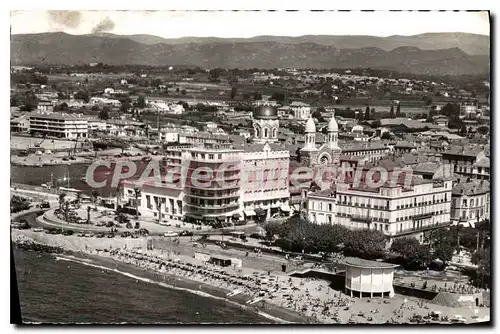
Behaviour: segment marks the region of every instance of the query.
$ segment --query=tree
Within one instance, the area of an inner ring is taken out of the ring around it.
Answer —
[[[138,188],[134,188],[135,202],[136,215],[136,219],[138,219],[139,212],[138,209],[138,200],[141,194],[140,189]]]
[[[397,105],[396,113],[396,117],[400,117],[402,116],[401,111],[401,106],[399,102]]]
[[[183,89],[180,91],[181,95],[186,95],[186,93],[187,93],[185,89]]]
[[[126,99],[124,100],[123,100],[120,107],[120,111],[127,113],[130,108],[130,99]]]
[[[382,232],[368,229],[362,229],[364,230],[350,231],[349,235],[345,242],[344,254],[354,256],[358,256],[364,258],[371,259],[375,259],[380,257],[384,255],[385,251],[385,247],[386,241],[384,234]]]
[[[482,135],[487,135],[489,132],[489,127],[485,126],[481,126],[477,128],[477,132]]]
[[[459,133],[462,136],[466,136],[467,134],[467,129],[465,125],[466,124],[462,124],[462,128],[461,126]]]
[[[477,286],[482,287],[490,287],[491,269],[491,253],[490,249],[481,249],[473,253],[471,258],[471,262],[477,265],[475,279],[473,279],[473,283]]]
[[[91,207],[89,206],[87,206],[87,224],[90,224],[90,215]]]
[[[434,259],[439,259],[445,263],[451,260],[453,253],[454,249],[452,237],[450,231],[441,229],[434,232],[431,239],[433,254]]]
[[[423,100],[424,100],[426,105],[428,106],[432,104],[433,102],[432,98],[428,96],[424,96]]]
[[[430,249],[428,245],[421,245],[416,238],[409,237],[396,238],[391,246],[391,251],[395,252],[401,255],[403,261],[403,265],[408,269],[423,269],[428,267],[432,260],[432,255]]]
[[[143,95],[139,95],[138,99],[137,100],[136,107],[142,109],[146,107],[145,97]]]
[[[38,99],[35,94],[31,91],[27,91],[24,96],[23,100],[23,104],[20,110],[25,111],[32,111],[36,109],[38,105]]]
[[[368,105],[365,110],[365,112],[363,116],[364,116],[364,120],[369,120],[370,118],[370,108]]]
[[[381,139],[386,140],[391,140],[393,137],[389,131],[386,131],[382,133],[381,138]]]
[[[279,103],[283,103],[285,99],[285,94],[280,92],[274,92],[272,95],[271,99],[277,101]]]
[[[256,222],[259,224],[264,222],[267,215],[266,211],[260,208],[258,208],[255,210],[256,218]]]
[[[90,99],[89,96],[88,92],[81,90],[79,90],[74,96],[75,99],[80,100],[84,100],[85,103],[88,103]]]
[[[151,86],[153,87],[157,87],[161,85],[162,85],[162,80],[158,78],[151,80]]]
[[[178,86],[176,89],[176,93],[179,94],[180,90]]]
[[[427,115],[426,120],[426,122],[432,123],[433,122],[433,118],[435,111],[431,109]]]
[[[271,241],[275,239],[273,238],[277,235],[279,236],[282,232],[282,228],[281,223],[275,222],[269,222],[265,224],[264,229],[266,233],[265,238],[267,239],[265,240]]]
[[[66,194],[67,193],[63,193],[59,194],[59,209],[62,210],[62,206],[65,200]]]
[[[395,118],[394,107],[395,106],[391,105],[390,114],[390,118]]]
[[[231,89],[231,95],[230,93],[231,99],[234,99],[236,97],[238,89],[237,91],[237,87],[234,87],[234,85]]]
[[[318,122],[324,122],[324,119],[320,111],[319,110],[315,110],[312,114],[312,117],[318,120]]]
[[[69,108],[67,103],[65,102],[63,102],[63,103],[54,107],[54,111],[67,111]]]
[[[98,118],[104,120],[108,120],[109,118],[109,107],[104,107],[99,113]]]

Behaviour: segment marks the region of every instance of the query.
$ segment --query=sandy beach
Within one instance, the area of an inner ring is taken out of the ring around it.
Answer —
[[[95,260],[108,260],[108,266],[126,265],[127,269],[138,268],[141,274],[149,275],[150,279],[179,284],[189,284],[189,289],[198,286],[198,290],[209,289],[215,295],[230,301],[270,312],[280,319],[293,322],[346,323],[409,323],[415,315],[425,317],[432,311],[439,311],[444,316],[452,317],[458,314],[468,319],[489,315],[489,308],[478,308],[475,313],[473,309],[455,309],[433,304],[414,298],[397,295],[390,299],[366,299],[352,298],[330,288],[326,281],[308,278],[296,278],[277,271],[264,271],[251,268],[220,267],[199,261],[191,256],[170,250],[160,249],[146,250],[146,239],[109,238],[82,238],[75,236],[52,235],[25,230],[12,230],[13,239],[26,237],[43,244],[61,247],[66,250],[83,254]],[[250,306],[247,302],[258,297],[263,298]],[[241,292],[233,297],[226,296],[231,291]]]

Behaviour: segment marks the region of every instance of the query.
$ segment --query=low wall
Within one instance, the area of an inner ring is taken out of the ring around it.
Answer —
[[[477,306],[484,305],[483,297],[483,293],[465,294],[461,294],[446,292],[439,292],[436,297],[432,301],[432,303],[444,306],[456,308],[472,308]]]
[[[419,298],[423,299],[432,300],[438,295],[438,292],[437,292],[415,288],[413,288],[409,286],[403,286],[396,284],[393,285],[394,289],[394,293]]]
[[[337,273],[333,273],[327,272],[311,269],[307,269],[302,271],[295,271],[289,274],[289,275],[293,277],[306,278],[315,278],[324,280],[330,282],[330,287],[337,290],[342,291],[344,290],[345,282],[345,271],[338,271]]]

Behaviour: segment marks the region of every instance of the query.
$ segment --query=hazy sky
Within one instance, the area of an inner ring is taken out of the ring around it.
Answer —
[[[342,35],[372,35],[379,36],[402,35],[411,35],[430,32],[464,32],[489,35],[489,20],[486,12],[392,12],[385,11],[377,12],[309,12],[305,11],[293,12],[228,12],[156,11],[55,11],[37,10],[23,11],[11,11],[12,34],[62,31],[72,34],[87,34],[93,31],[111,32],[117,34],[149,34],[164,37],[203,36],[230,37],[250,37],[260,35],[300,36],[309,34]]]

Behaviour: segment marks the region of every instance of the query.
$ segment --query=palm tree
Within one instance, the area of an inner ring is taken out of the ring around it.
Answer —
[[[116,190],[116,210],[118,210],[119,206],[119,200],[121,196],[121,184],[119,183]]]
[[[139,197],[141,193],[139,188],[134,188],[135,198],[135,203],[136,215],[136,219],[138,219],[138,197]]]
[[[79,191],[77,194],[77,203],[80,204],[81,200],[81,194]]]
[[[70,223],[69,222],[68,219],[69,203],[70,202],[65,202],[64,205],[64,214],[66,222]]]
[[[92,200],[94,204],[94,208],[96,209],[97,193],[97,192],[94,188],[92,191]]]
[[[59,196],[59,209],[62,210],[62,206],[65,200],[66,195],[65,193],[61,193]]]
[[[87,206],[87,224],[90,224],[90,215],[91,207],[89,206]]]

